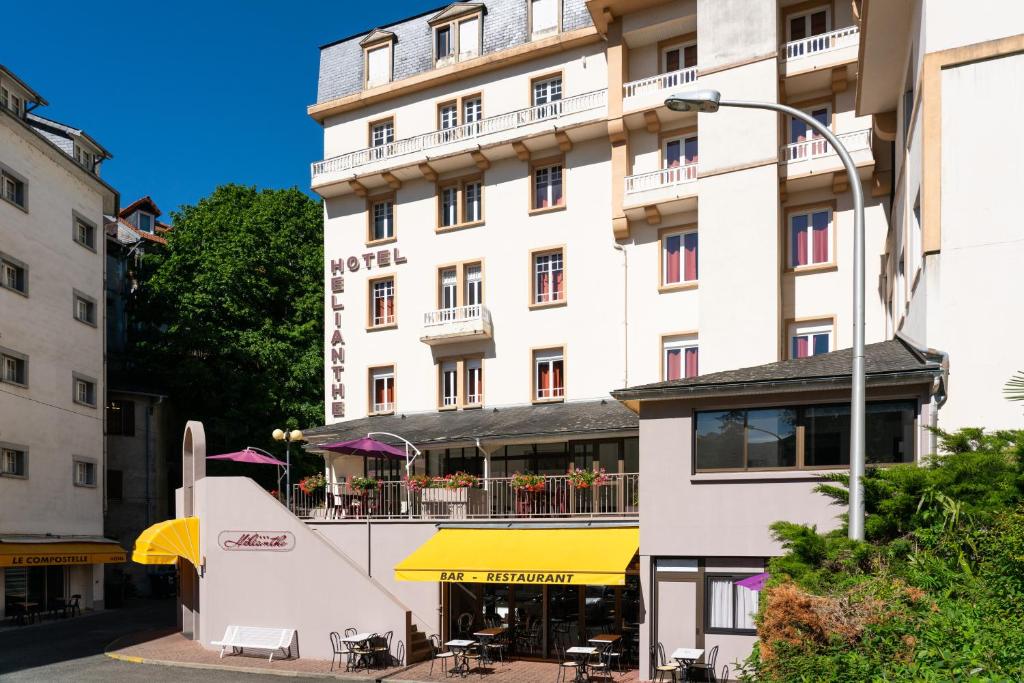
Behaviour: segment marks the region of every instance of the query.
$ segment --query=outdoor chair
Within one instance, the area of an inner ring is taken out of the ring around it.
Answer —
[[[674,662],[670,663],[667,661],[663,644],[659,642],[657,646],[651,645],[651,652],[652,668],[655,674],[655,681],[664,681],[668,676],[668,680],[675,681],[677,672],[681,672],[679,664]]]
[[[429,637],[431,649],[431,659],[430,674],[432,677],[432,669],[435,661],[440,660],[442,664],[442,670],[447,678],[448,674],[448,661],[454,657],[454,653],[446,650],[442,650],[441,640],[438,634],[434,634]]]
[[[361,665],[366,667],[369,671],[371,667],[373,656],[373,646],[374,642],[378,637],[375,633],[366,641],[351,647],[350,650],[354,657],[352,670],[357,670]]]
[[[351,637],[357,635],[358,631],[356,628],[346,628],[344,631],[344,635],[347,639],[347,637]]]
[[[717,682],[715,668],[719,650],[719,646],[715,645],[708,653],[703,663],[695,663],[689,666],[687,672],[687,681],[698,681]]]
[[[508,637],[509,631],[506,632],[490,640],[485,647],[488,653],[488,658],[492,661],[498,661],[505,662],[505,652],[508,648]]]
[[[401,667],[405,665],[405,641],[399,640],[396,647],[396,652],[390,663],[389,661],[389,666]]]
[[[719,680],[723,683],[727,683],[729,679],[729,669],[728,665],[723,665],[721,675]]]
[[[469,634],[472,627],[473,619],[473,615],[467,612],[462,614],[458,617],[457,624],[457,629],[458,633],[461,638],[466,638]]]
[[[331,632],[330,635],[332,650],[331,671],[334,671],[335,661],[337,657],[339,666],[344,662],[346,671],[350,670],[353,654],[348,644],[342,640],[341,635],[336,632]]]
[[[602,660],[606,663],[609,672],[614,669],[618,672],[622,673],[622,639],[609,644],[602,650],[601,655]]]
[[[80,601],[82,596],[79,594],[75,594],[71,596],[71,600],[68,604],[68,611],[70,612],[70,616],[81,615]]]
[[[605,648],[600,648],[586,659],[586,668],[588,679],[594,675],[610,678],[610,671],[609,666],[603,655],[608,646],[603,647]]]
[[[568,681],[573,680],[577,677],[581,663],[569,657],[564,646],[557,649],[559,656],[559,666],[556,679],[556,683],[560,681]],[[568,678],[570,670],[572,673],[572,679]]]

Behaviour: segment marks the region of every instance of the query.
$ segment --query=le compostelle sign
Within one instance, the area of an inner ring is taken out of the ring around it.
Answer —
[[[289,531],[260,531],[226,530],[218,533],[218,546],[225,551],[266,551],[285,552],[293,550],[295,546],[295,536]]]

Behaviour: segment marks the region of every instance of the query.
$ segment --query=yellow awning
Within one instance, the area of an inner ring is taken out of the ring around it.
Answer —
[[[395,579],[403,581],[589,585],[625,585],[625,571],[639,548],[639,528],[601,528],[491,529],[457,528],[443,529],[395,567]]]
[[[70,542],[21,543],[17,542],[0,542],[0,567],[26,567],[66,565],[112,563],[118,563],[127,561],[127,553],[115,542]]]
[[[169,520],[155,524],[142,532],[136,541],[132,555],[133,561],[141,564],[174,565],[179,557],[187,560],[196,567],[200,566],[199,549],[199,520],[195,516]]]

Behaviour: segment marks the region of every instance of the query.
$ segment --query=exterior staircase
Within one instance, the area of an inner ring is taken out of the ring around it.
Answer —
[[[407,649],[406,664],[411,664],[429,659],[431,655],[431,646],[427,635],[418,629],[416,625],[412,624],[409,633],[409,641]]]

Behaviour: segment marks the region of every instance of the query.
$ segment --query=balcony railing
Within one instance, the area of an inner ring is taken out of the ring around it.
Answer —
[[[692,163],[684,165],[626,177],[625,182],[625,192],[629,194],[686,183],[696,180],[697,176],[697,163]]]
[[[849,26],[826,33],[817,35],[787,43],[783,46],[787,60],[795,59],[834,50],[854,45],[858,43],[859,26]]]
[[[398,157],[420,151],[439,147],[462,140],[475,139],[494,133],[511,130],[544,121],[605,106],[607,99],[607,90],[599,90],[528,108],[482,119],[455,127],[431,132],[379,146],[363,149],[313,163],[311,172],[314,179],[320,175],[348,170],[377,161]]]
[[[464,306],[429,311],[424,314],[424,329],[420,340],[430,344],[437,344],[449,339],[461,339],[467,337],[481,337],[490,338],[493,330],[490,310],[482,304],[473,304]]]
[[[451,322],[458,322],[478,320],[484,317],[490,318],[489,311],[481,304],[474,304],[458,307],[441,309],[428,312],[424,314],[424,326],[430,326],[441,325]]]
[[[428,488],[415,491],[409,489],[404,481],[382,481],[376,490],[365,492],[355,491],[346,484],[329,484],[327,488],[311,494],[304,493],[297,485],[293,485],[292,510],[299,517],[309,519],[535,519],[558,518],[637,517],[639,512],[638,473],[607,474],[607,482],[594,488],[576,489],[566,475],[544,477],[543,485],[532,491],[512,487],[512,477],[481,478],[479,486],[467,488]]]
[[[649,94],[672,89],[694,82],[697,78],[697,68],[695,66],[626,83],[623,87],[625,98],[641,95]]]
[[[781,161],[785,163],[793,163],[826,156],[836,153],[823,137],[814,137],[806,140],[786,145],[781,149]],[[858,131],[840,134],[837,137],[850,152],[866,149],[870,147],[870,139],[871,133],[870,128]]]

